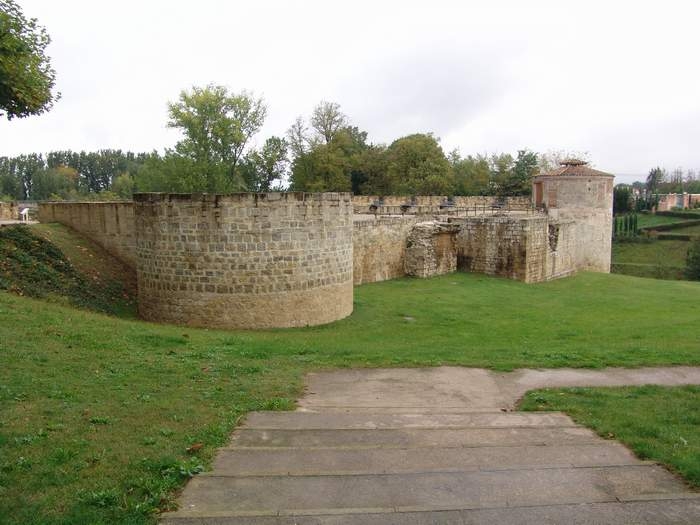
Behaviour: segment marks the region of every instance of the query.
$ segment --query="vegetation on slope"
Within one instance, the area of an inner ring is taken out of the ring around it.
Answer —
[[[135,280],[124,266],[97,246],[60,225],[53,224],[28,227],[24,225],[12,226],[0,228],[0,289],[27,296],[47,299],[111,314],[134,315]]]
[[[685,477],[694,486],[700,488],[700,386],[671,387],[641,386],[642,387],[548,389],[529,392],[524,398],[521,408],[525,410],[554,410],[567,412],[576,421],[592,428],[604,438],[619,440],[629,446],[640,458],[658,461],[670,466]]]
[[[290,409],[301,391],[303,374],[312,369],[356,366],[407,366],[455,364],[503,369],[522,367],[700,364],[699,283],[658,281],[611,275],[588,274],[535,286],[471,274],[455,274],[428,280],[395,280],[355,288],[355,312],[347,319],[326,326],[289,330],[227,332],[158,325],[111,317],[0,292],[0,506],[2,519],[16,524],[151,523],[156,510],[172,508],[174,491],[191,475],[206,467],[216,447],[224,444],[239,418],[251,409]]]

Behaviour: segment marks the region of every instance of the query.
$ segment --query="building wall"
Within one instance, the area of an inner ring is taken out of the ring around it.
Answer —
[[[376,217],[372,215],[355,216],[353,232],[353,280],[355,285],[392,279],[405,276],[404,264],[407,239],[413,227],[420,219],[414,216],[398,217]]]
[[[134,206],[132,202],[39,202],[38,217],[39,221],[44,223],[57,222],[65,225],[84,235],[133,268],[136,266],[135,249],[136,243],[134,217]]]
[[[607,273],[610,271],[612,234],[613,176],[541,176],[535,178],[535,183],[541,182],[543,190],[543,203],[547,208],[549,216],[555,221],[575,221],[571,234],[575,237],[576,253],[576,267],[581,270],[587,270]]]
[[[180,324],[227,328],[253,328],[294,327],[327,323],[348,316],[353,309],[352,205],[349,193],[325,193],[321,194],[287,193],[247,194],[213,195],[135,194],[136,251],[139,313],[144,319]]]
[[[19,210],[16,202],[0,202],[0,220],[19,220]]]

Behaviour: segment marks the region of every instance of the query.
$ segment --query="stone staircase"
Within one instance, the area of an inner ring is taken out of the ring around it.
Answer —
[[[293,412],[258,412],[249,414],[245,424],[235,432],[230,445],[219,452],[212,472],[193,477],[182,495],[179,511],[163,515],[163,525],[382,524],[558,524],[700,524],[700,499],[675,476],[657,464],[638,460],[620,443],[602,439],[561,413],[531,413],[503,412],[498,408],[356,407],[328,406]]]

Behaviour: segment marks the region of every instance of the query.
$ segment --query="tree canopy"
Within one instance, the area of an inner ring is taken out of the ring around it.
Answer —
[[[226,87],[210,84],[203,88],[197,87],[180,92],[179,101],[168,104],[169,116],[168,127],[180,129],[185,137],[175,145],[175,153],[192,162],[190,167],[198,173],[192,177],[196,191],[237,191],[245,189],[245,183],[238,169],[239,163],[250,140],[260,129],[265,119],[267,110],[261,98],[257,98],[248,92],[230,93]]]
[[[25,17],[20,7],[12,0],[0,0],[0,108],[8,120],[40,114],[50,109],[61,94],[53,92],[55,81],[55,72],[46,53],[46,48],[50,42],[50,38],[45,28],[39,25],[37,19]]]

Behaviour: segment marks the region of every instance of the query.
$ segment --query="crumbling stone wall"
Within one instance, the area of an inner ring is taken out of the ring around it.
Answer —
[[[228,195],[135,194],[136,251],[139,313],[145,319],[172,323],[225,328],[251,328],[294,327],[327,323],[350,315],[353,307],[352,208],[350,193],[280,193],[252,194]]]
[[[457,268],[457,255],[455,235],[459,230],[461,226],[457,224],[434,221],[429,221],[416,224],[408,236],[404,265],[406,275],[424,278],[455,272]]]
[[[399,217],[363,215],[355,216],[353,232],[353,264],[354,284],[357,285],[397,278],[405,275],[404,262],[406,254],[406,246],[408,237],[413,227],[420,219],[414,216]]]
[[[610,269],[612,240],[612,232],[613,176],[540,176],[535,178],[535,183],[542,183],[543,202],[552,220],[575,221],[571,234],[576,238],[575,264],[578,269],[608,273]]]
[[[0,220],[19,220],[19,210],[16,202],[0,202]]]
[[[110,253],[121,260],[132,268],[136,268],[135,251],[136,241],[135,236],[134,213],[134,207],[132,202],[40,202],[38,209],[38,218],[40,222],[57,222],[65,225],[75,230],[101,246]]]

